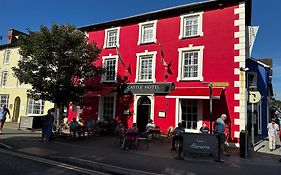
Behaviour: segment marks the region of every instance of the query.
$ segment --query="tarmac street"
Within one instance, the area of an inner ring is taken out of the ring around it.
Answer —
[[[224,163],[215,162],[216,157],[211,157],[207,155],[195,156],[188,155],[184,157],[184,160],[178,160],[174,158],[178,155],[176,151],[170,151],[170,143],[164,143],[156,141],[149,144],[149,149],[147,150],[145,145],[140,145],[139,150],[120,150],[115,138],[111,136],[99,137],[96,136],[88,139],[74,140],[63,138],[54,139],[51,143],[43,143],[38,141],[41,135],[40,131],[31,132],[30,130],[20,130],[7,123],[4,129],[4,135],[0,135],[0,148],[23,154],[29,155],[72,165],[83,168],[104,172],[111,174],[163,174],[178,175],[217,174],[231,174],[261,174],[276,173],[280,171],[281,163],[278,161],[280,157],[280,147],[272,152],[267,151],[267,139],[262,139],[255,145],[255,151],[249,159],[240,158],[239,149],[233,149],[230,157],[222,157]]]

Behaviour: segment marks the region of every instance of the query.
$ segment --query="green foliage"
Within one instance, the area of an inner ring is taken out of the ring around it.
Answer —
[[[28,91],[28,96],[33,98],[51,101],[60,104],[66,104],[71,101],[75,103],[79,103],[86,89],[82,80],[86,80],[100,75],[104,70],[100,67],[97,66],[93,63],[99,58],[100,50],[95,43],[87,43],[87,38],[84,33],[76,29],[76,27],[71,25],[63,25],[59,26],[55,24],[49,29],[45,26],[41,26],[38,32],[29,31],[29,37],[21,37],[19,41],[20,51],[22,58],[18,63],[18,67],[13,67],[14,75],[23,83],[32,84],[32,89]]]

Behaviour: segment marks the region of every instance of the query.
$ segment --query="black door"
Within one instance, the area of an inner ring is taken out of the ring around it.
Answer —
[[[138,102],[137,113],[137,126],[139,130],[139,132],[144,132],[149,119],[150,119],[151,103],[149,98],[145,96],[140,98],[139,98]]]

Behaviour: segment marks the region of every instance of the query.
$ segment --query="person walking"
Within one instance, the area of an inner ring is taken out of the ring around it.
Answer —
[[[269,143],[269,147],[270,151],[276,150],[275,149],[276,142],[276,138],[278,135],[279,127],[276,123],[275,118],[272,118],[270,123],[267,125],[268,133]]]
[[[43,124],[42,131],[42,141],[44,141],[44,138],[46,142],[49,142],[52,134],[52,129],[54,120],[54,116],[52,115],[51,110],[48,110],[47,116],[46,114]]]
[[[11,117],[9,109],[5,106],[7,105],[3,105],[3,106],[0,110],[0,114],[1,112],[0,117],[0,134],[3,134],[3,127],[8,113],[9,117]]]

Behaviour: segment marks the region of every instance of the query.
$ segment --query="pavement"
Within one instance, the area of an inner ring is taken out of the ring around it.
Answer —
[[[278,145],[276,150],[270,152],[268,148],[268,140],[261,137],[257,138],[255,146],[248,159],[240,158],[240,152],[239,148],[235,148],[231,149],[231,156],[228,157],[224,156],[220,157],[225,163],[216,163],[218,157],[207,155],[193,155],[189,154],[185,155],[183,160],[178,160],[178,152],[174,151],[170,151],[170,147],[171,143],[156,140],[149,143],[149,149],[147,149],[145,144],[140,144],[139,150],[120,150],[118,143],[118,139],[112,136],[95,136],[88,139],[75,140],[67,138],[58,138],[49,143],[45,143],[39,142],[41,131],[37,130],[33,131],[19,128],[17,123],[5,123],[4,130],[5,135],[0,135],[0,146],[13,151],[50,159],[88,168],[102,171],[114,174],[158,174],[185,175],[201,174],[206,173],[206,167],[209,174],[217,174],[212,169],[231,169],[237,173],[245,172],[244,167],[254,167],[271,166],[280,168],[281,164],[279,161],[281,153],[281,149]],[[250,175],[254,171],[249,171]],[[201,167],[203,163],[205,168]]]

